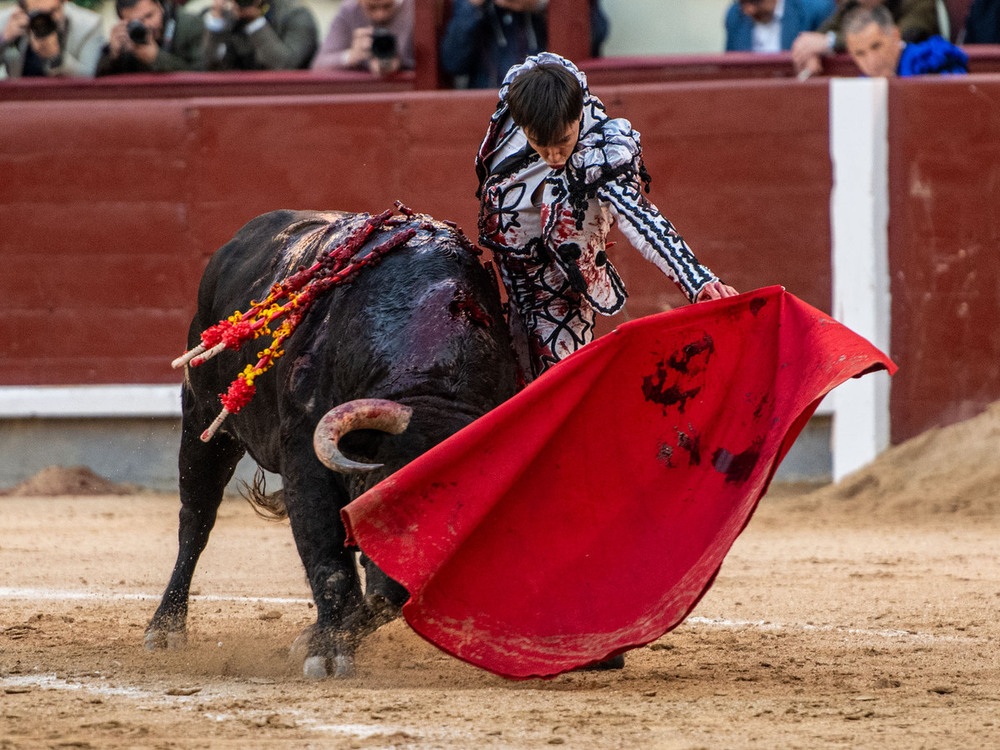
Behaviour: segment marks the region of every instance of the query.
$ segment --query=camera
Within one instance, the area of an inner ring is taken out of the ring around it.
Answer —
[[[28,15],[28,28],[31,34],[39,39],[47,37],[57,31],[58,26],[51,13],[43,11],[34,11]]]
[[[149,35],[147,27],[139,20],[130,20],[126,26],[126,30],[129,37],[132,42],[140,45],[148,43]]]
[[[371,49],[372,54],[378,61],[385,61],[393,59],[397,56],[397,41],[395,35],[385,29],[377,27],[373,29]]]

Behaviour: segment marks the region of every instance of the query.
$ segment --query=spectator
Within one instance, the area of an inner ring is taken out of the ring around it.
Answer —
[[[848,52],[864,75],[871,77],[888,77],[948,73],[967,73],[968,57],[962,50],[936,35],[922,42],[908,43],[903,41],[901,34],[890,13],[883,5],[873,7],[856,7],[844,17],[843,28]]]
[[[308,68],[318,46],[318,33],[315,18],[309,9],[292,0],[214,0],[212,6],[204,18],[205,32],[204,57],[205,67],[209,70],[286,70]]]
[[[883,5],[889,10],[904,41],[911,42],[921,41],[939,32],[936,0],[842,0],[833,14],[814,32],[803,32],[796,39],[791,48],[796,71],[800,73],[817,74],[822,72],[821,58],[834,52],[846,52],[842,26],[846,14],[855,8]]]
[[[373,75],[382,75],[403,69],[412,70],[415,66],[414,44],[415,0],[345,0],[333,20],[327,35],[312,65],[312,70],[357,69],[369,70]]]
[[[725,20],[726,34],[726,51],[777,52],[790,49],[793,42],[799,33],[805,31],[814,31],[835,9],[834,0],[737,0],[730,6]]]
[[[452,15],[441,43],[441,63],[444,70],[456,78],[456,86],[462,88],[498,88],[510,67],[547,48],[546,12],[548,0],[454,0]],[[597,57],[608,32],[608,22],[597,0],[590,1],[591,57]]]
[[[1000,44],[1000,0],[974,0],[971,6],[960,41],[965,44]]]
[[[128,73],[181,71],[199,69],[204,32],[204,27],[201,16],[179,9],[169,0],[116,0],[116,11],[120,21],[111,28],[108,42],[97,65],[97,76]]]
[[[63,0],[19,0],[19,4],[0,12],[0,78],[13,78],[41,76],[93,77],[104,40],[100,15]]]

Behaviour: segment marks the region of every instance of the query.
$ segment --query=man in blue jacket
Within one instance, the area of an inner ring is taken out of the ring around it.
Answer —
[[[968,56],[962,49],[935,35],[921,42],[908,43],[903,41],[900,31],[888,9],[880,4],[872,8],[860,7],[852,9],[844,18],[843,28],[848,52],[864,76],[872,77],[901,77],[930,74],[962,74],[968,71]]]
[[[729,7],[725,21],[726,33],[726,51],[777,52],[789,49],[799,32],[815,30],[835,9],[835,0],[738,0]]]

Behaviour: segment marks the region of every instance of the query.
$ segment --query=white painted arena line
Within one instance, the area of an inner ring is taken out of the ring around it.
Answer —
[[[978,639],[967,637],[936,635],[909,630],[887,629],[868,629],[836,625],[817,625],[806,623],[783,623],[771,621],[736,620],[690,616],[680,626],[728,629],[751,629],[781,631],[830,632],[858,636],[926,642],[931,641],[974,642]],[[62,590],[39,588],[0,587],[0,600],[39,601],[146,601],[156,604],[161,598],[159,594],[134,593],[105,593],[77,590]],[[191,601],[260,603],[279,606],[283,605],[308,606],[313,600],[305,598],[277,597],[255,597],[212,595],[191,595]]]
[[[119,686],[99,684],[105,677],[98,675],[85,678],[63,678],[53,674],[31,674],[27,675],[8,675],[0,680],[0,685],[6,688],[18,687],[45,690],[79,691],[86,694],[107,698],[116,697],[130,700],[145,708],[165,708],[197,711],[200,715],[219,723],[230,721],[244,722],[247,716],[224,713],[204,712],[200,706],[202,701],[219,697],[210,692],[199,692],[188,695],[169,695],[163,690],[156,691],[132,686]],[[296,721],[296,728],[364,740],[382,734],[406,733],[414,737],[420,737],[420,733],[413,727],[359,724],[336,724],[326,723],[295,709],[282,709],[282,715]],[[269,709],[260,711],[260,719],[266,719],[274,710]]]
[[[27,601],[70,601],[75,600],[142,601],[159,602],[162,594],[98,592],[75,590],[63,590],[35,588],[0,587],[0,599]],[[283,605],[309,605],[313,600],[306,598],[226,596],[221,595],[193,595],[189,598],[193,601],[222,602],[238,602]]]

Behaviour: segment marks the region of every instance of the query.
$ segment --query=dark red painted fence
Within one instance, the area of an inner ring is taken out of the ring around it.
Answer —
[[[892,356],[901,368],[891,388],[892,436],[897,443],[933,427],[972,417],[1000,396],[1000,76],[967,80],[928,79],[899,81],[890,87],[890,262],[892,293]]]

